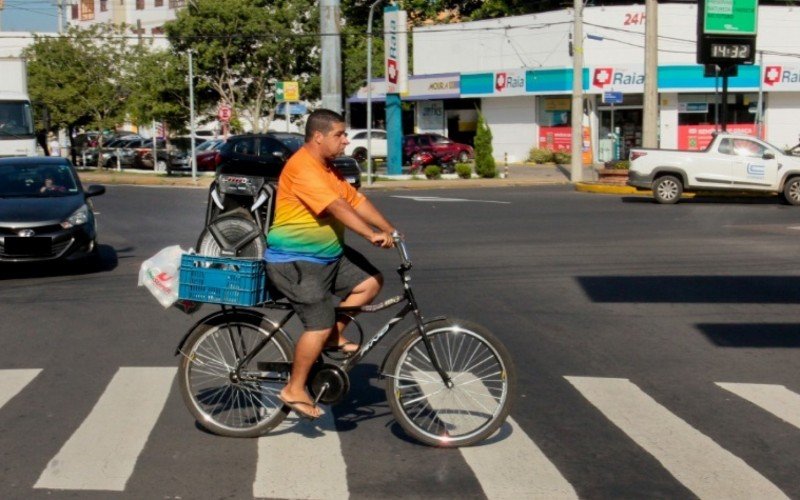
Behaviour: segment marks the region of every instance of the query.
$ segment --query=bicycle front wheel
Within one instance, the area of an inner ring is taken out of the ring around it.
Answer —
[[[389,355],[385,374],[387,378],[386,393],[388,402],[399,424],[410,436],[427,445],[445,447],[470,446],[487,438],[499,428],[508,416],[516,384],[516,374],[509,352],[496,337],[484,327],[470,322],[452,319],[442,319],[427,324],[425,330],[439,364],[452,380],[453,387],[447,387],[434,367],[422,337],[418,329],[401,339],[394,347]]]
[[[251,362],[241,368],[237,375],[236,366],[276,329],[274,325],[262,315],[250,313],[231,313],[220,315],[198,325],[187,339],[183,347],[179,370],[179,385],[185,404],[201,426],[216,434],[233,437],[257,437],[277,426],[289,413],[277,396],[288,378],[288,367],[293,355],[292,344],[282,335],[276,334],[260,349]]]

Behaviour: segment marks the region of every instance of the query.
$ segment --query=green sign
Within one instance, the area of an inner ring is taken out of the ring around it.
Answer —
[[[757,22],[758,0],[700,0],[705,2],[704,6],[703,33],[708,34],[739,35],[757,35]]]

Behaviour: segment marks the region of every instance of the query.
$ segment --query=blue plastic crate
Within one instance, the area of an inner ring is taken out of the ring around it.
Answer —
[[[267,296],[266,277],[264,261],[260,259],[248,259],[182,254],[179,282],[179,298],[197,302],[244,306],[253,306],[265,301]]]

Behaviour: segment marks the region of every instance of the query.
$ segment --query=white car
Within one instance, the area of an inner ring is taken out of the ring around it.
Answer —
[[[718,133],[704,151],[687,151],[635,148],[630,151],[630,164],[628,184],[637,188],[652,189],[655,200],[660,203],[671,204],[678,201],[683,191],[714,190],[776,192],[781,194],[785,201],[793,205],[800,205],[800,158],[788,155],[777,147],[751,136],[725,133]]]
[[[367,129],[352,129],[347,131],[348,137],[350,144],[346,146],[344,154],[353,157],[360,163],[367,159]],[[373,158],[387,158],[387,134],[385,130],[377,129],[372,129],[371,134],[371,152]]]

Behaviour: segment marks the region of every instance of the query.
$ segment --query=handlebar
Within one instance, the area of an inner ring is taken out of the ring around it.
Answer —
[[[404,241],[402,235],[397,231],[393,231],[392,236],[395,246],[398,250],[399,255],[401,259],[402,265],[405,269],[411,269],[412,263],[408,253],[407,248]]]

